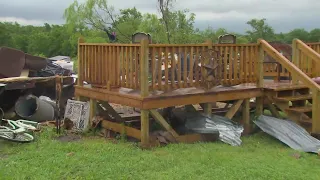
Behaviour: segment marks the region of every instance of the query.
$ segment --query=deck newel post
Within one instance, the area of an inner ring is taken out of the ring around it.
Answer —
[[[78,64],[77,73],[78,73],[77,84],[79,86],[83,86],[83,76],[84,72],[83,74],[84,71],[82,66],[83,62],[82,62],[83,60],[82,59],[83,57],[81,56],[80,43],[84,43],[84,40],[81,36],[78,40],[78,48],[77,57],[78,55],[77,60]],[[82,97],[78,96],[77,95],[76,100],[80,101],[82,99],[80,98]]]
[[[141,94],[140,92],[141,97],[147,97],[149,94],[149,83],[148,79],[149,71],[148,61],[149,49],[149,43],[147,39],[145,39],[141,41],[140,46],[141,44],[140,61],[140,88]],[[142,147],[146,147],[150,144],[149,137],[149,110],[145,109],[141,109],[141,145]]]
[[[313,89],[312,92],[312,97],[313,95],[312,102],[312,133],[319,134],[320,134],[320,103],[320,91],[315,89]]]
[[[207,102],[209,103],[204,103],[203,106],[204,110],[203,108],[205,114],[209,116],[213,115],[212,114],[212,102]],[[205,42],[208,44],[208,50],[212,50],[213,48],[213,43],[211,39],[209,39]],[[207,64],[208,63],[209,59],[205,59],[205,62],[203,63]],[[204,68],[204,73],[207,74],[207,70],[205,69]],[[205,79],[204,79],[205,81],[207,80]],[[204,84],[206,84],[205,82]]]
[[[257,87],[262,89],[264,85],[263,83],[264,79],[263,70],[263,64],[265,57],[265,52],[260,42],[260,38],[258,41],[259,51],[259,55],[257,59],[258,59],[257,66],[258,77],[257,80]],[[256,100],[256,116],[259,116],[263,114],[263,96],[261,97],[257,97]]]
[[[295,66],[299,67],[299,52],[298,52],[299,50],[297,48],[297,39],[294,39],[292,42],[292,61]],[[292,83],[294,84],[298,84],[298,80],[297,77],[292,74]]]

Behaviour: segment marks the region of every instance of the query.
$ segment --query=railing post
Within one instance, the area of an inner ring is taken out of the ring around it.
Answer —
[[[205,114],[209,116],[213,115],[212,114],[212,102],[207,102],[209,103],[204,103],[203,105],[204,109],[203,109]],[[206,42],[208,45],[208,50],[212,50],[213,48],[213,44],[211,40],[207,40]],[[206,59],[205,60],[204,64],[208,64],[210,60],[208,59],[210,58]],[[207,77],[207,71],[208,70],[204,69],[204,72],[206,76],[204,77]],[[204,84],[208,83],[207,81],[206,83],[207,79],[204,79],[205,83]]]
[[[148,78],[149,72],[148,60],[149,48],[149,43],[147,39],[145,39],[141,41],[140,46],[141,44],[140,59],[140,93],[141,97],[147,97],[149,94],[149,82]],[[149,111],[146,109],[141,109],[141,146],[144,147],[150,146],[149,145]]]
[[[258,42],[259,50],[259,55],[257,61],[257,71],[258,73],[257,84],[256,84],[258,88],[263,88],[264,84],[263,66],[263,64],[265,57],[265,53],[264,49],[263,49],[259,38]],[[263,97],[257,97],[256,100],[256,115],[259,116],[263,114]]]
[[[78,51],[77,55],[78,65],[77,72],[78,70],[77,74],[78,72],[78,78],[77,85],[82,86],[83,84],[83,73],[84,71],[82,65],[83,61],[82,63],[83,60],[82,59],[83,57],[81,56],[80,43],[84,43],[84,40],[81,36],[78,40]]]
[[[78,65],[77,70],[78,75],[77,80],[77,85],[79,86],[83,86],[83,76],[84,72],[83,67],[83,57],[81,56],[80,43],[84,43],[84,39],[81,37],[79,38],[78,39],[78,44],[77,61]],[[76,100],[79,101],[81,100],[81,97],[80,96],[76,96]]]
[[[145,39],[143,40],[142,40],[140,44],[141,44],[140,61],[140,84],[141,96],[144,97],[148,96],[149,94],[149,83],[148,79],[149,71],[148,61],[149,47],[148,41],[149,40]]]
[[[320,134],[320,103],[320,91],[315,89],[313,89],[312,94],[313,98],[312,99],[312,133],[319,134]]]
[[[263,65],[265,57],[265,53],[260,43],[261,42],[258,42],[259,50],[259,54],[257,62],[257,70],[258,74],[257,83],[257,87],[262,88],[263,86],[264,78],[263,69]]]
[[[298,48],[297,50],[297,39],[294,39],[292,42],[292,63],[299,68],[300,68],[299,66],[300,62],[299,64],[300,58],[300,53]],[[294,84],[298,84],[298,80],[297,77],[292,74],[292,83]]]

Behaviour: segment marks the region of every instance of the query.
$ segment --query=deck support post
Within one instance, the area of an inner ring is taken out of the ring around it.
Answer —
[[[89,119],[89,124],[92,124],[93,120],[93,119],[96,115],[97,111],[97,101],[95,99],[91,99],[90,97],[89,105],[90,104]]]
[[[250,130],[251,132],[250,114],[250,99],[244,99],[243,103],[242,104],[242,120],[243,122],[244,130],[243,134],[249,134]]]
[[[78,54],[77,52],[78,58],[78,66],[77,70],[78,72],[77,85],[79,86],[83,86],[83,70],[82,63],[83,65],[82,59],[80,47],[80,43],[84,43],[84,40],[81,36],[78,40]],[[76,99],[77,101],[81,101],[81,97],[79,96],[77,96]]]
[[[319,134],[320,132],[320,91],[316,90],[313,90],[312,93],[313,98],[312,101],[312,133],[314,133]]]
[[[265,86],[263,85],[264,79],[263,68],[263,64],[265,57],[265,52],[260,43],[260,40],[258,40],[259,48],[259,55],[257,65],[257,77],[258,75],[257,83],[257,87],[262,89]],[[263,96],[261,97],[257,97],[256,100],[256,115],[258,116],[262,115],[263,111]]]
[[[141,41],[140,46],[141,51],[140,52],[140,94],[142,98],[147,97],[149,94],[149,82],[148,78],[149,72],[148,58],[149,54],[149,43],[147,39],[145,39]],[[150,145],[149,128],[149,111],[146,109],[142,109],[141,112],[141,146],[143,147],[147,147]]]
[[[204,113],[209,116],[213,115],[212,114],[212,104],[210,103],[203,103],[202,107],[203,106]]]

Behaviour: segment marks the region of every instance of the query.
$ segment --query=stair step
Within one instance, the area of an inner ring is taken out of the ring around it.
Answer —
[[[295,90],[305,89],[309,89],[307,86],[303,85],[282,85],[284,86],[271,87],[273,86],[269,87],[266,87],[264,88],[272,90],[276,92],[282,91]]]
[[[280,97],[275,97],[274,99],[277,101],[293,101],[306,100],[310,100],[312,99],[312,95],[308,94],[310,95],[298,95],[294,96]]]
[[[310,106],[311,107],[307,106],[302,106],[304,107],[291,107],[285,110],[290,111],[297,112],[301,113],[312,112],[312,107]]]

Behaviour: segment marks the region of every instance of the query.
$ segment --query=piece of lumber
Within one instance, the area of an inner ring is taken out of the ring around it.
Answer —
[[[102,120],[101,123],[102,127],[108,130],[113,130],[111,131],[117,132],[122,134],[126,134],[126,135],[140,140],[141,138],[141,131],[137,129],[130,127],[126,126],[122,124],[117,123],[106,120]]]
[[[243,103],[243,99],[239,100],[235,103],[234,103],[226,114],[225,117],[230,118],[228,119],[232,119],[235,114],[239,109],[242,103]]]
[[[114,117],[115,121],[119,122],[123,122],[124,121],[123,119],[114,109],[108,102],[104,101],[99,101],[99,102],[106,110],[109,114],[110,115],[113,117]]]
[[[161,115],[158,111],[154,110],[150,110],[149,109],[150,113],[154,119],[158,122],[168,131],[172,134],[175,138],[179,136],[174,130]]]
[[[141,146],[144,147],[148,147],[150,145],[149,126],[149,111],[147,110],[141,110],[141,118],[140,116],[141,122]]]

